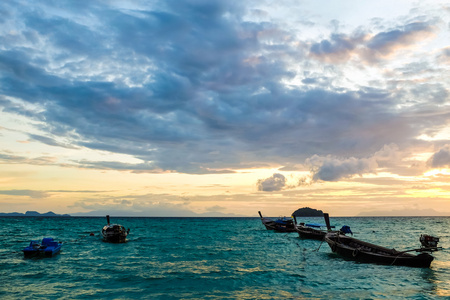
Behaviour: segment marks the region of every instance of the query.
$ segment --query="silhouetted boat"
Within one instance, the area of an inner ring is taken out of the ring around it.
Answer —
[[[329,222],[329,217],[328,213],[324,213],[324,216],[326,224],[312,223],[301,223],[297,224],[297,220],[294,215],[294,220],[296,225],[295,228],[301,238],[307,239],[324,240],[326,234],[332,232],[339,232],[342,234],[350,233],[353,234],[349,226],[344,225],[339,231],[333,230],[331,229],[336,227],[335,226],[331,226]]]
[[[300,223],[296,226],[296,230],[301,238],[308,239],[310,239],[323,240],[328,231],[325,224],[309,223]]]
[[[130,229],[126,230],[124,226],[117,224],[110,224],[110,220],[109,215],[106,216],[107,220],[107,225],[102,228],[101,233],[102,236],[104,241],[114,243],[122,243],[126,242],[127,235],[129,234]]]
[[[292,218],[285,217],[281,217],[275,220],[263,217],[260,211],[258,211],[259,214],[262,222],[266,229],[270,230],[274,230],[280,232],[295,232],[295,226],[294,222]]]
[[[330,233],[325,236],[325,240],[328,244],[332,251],[337,253],[344,257],[356,261],[389,265],[393,265],[428,268],[435,257],[426,252],[436,251],[441,248],[436,247],[439,239],[426,235],[421,236],[422,247],[419,249],[415,249],[404,251],[399,251],[359,240],[354,238],[337,233]],[[414,251],[422,253],[416,255],[409,253]]]
[[[51,257],[59,253],[61,249],[63,243],[55,241],[53,238],[43,238],[42,241],[34,240],[31,241],[29,245],[22,250],[24,254],[25,257],[34,257],[38,256]]]

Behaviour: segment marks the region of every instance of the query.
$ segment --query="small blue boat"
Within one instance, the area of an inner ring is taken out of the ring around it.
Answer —
[[[32,240],[29,245],[22,250],[24,252],[24,256],[27,257],[33,257],[38,256],[51,257],[59,253],[61,249],[62,245],[62,242],[58,242],[56,241],[52,238],[46,237],[48,238],[43,238],[41,242],[36,240]]]

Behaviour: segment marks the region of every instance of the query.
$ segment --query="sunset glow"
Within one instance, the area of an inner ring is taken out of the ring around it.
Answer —
[[[289,215],[298,208],[306,206],[325,211],[334,216],[383,215],[450,215],[450,33],[450,7],[445,1],[383,1],[374,3],[355,1],[281,1],[274,5],[267,2],[193,1],[72,2],[18,1],[0,3],[2,15],[0,58],[0,212],[33,211],[93,215],[113,214],[127,216],[256,216],[259,209],[267,215]]]

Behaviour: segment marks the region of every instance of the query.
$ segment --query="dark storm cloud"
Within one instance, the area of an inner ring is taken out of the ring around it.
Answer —
[[[362,48],[388,53],[395,45],[412,43],[417,33],[431,33],[431,25],[424,23],[409,23],[398,29],[377,33],[367,42],[367,32],[360,30],[354,34],[334,33],[330,38],[307,43],[285,28],[270,22],[244,21],[247,8],[237,2],[221,1],[165,1],[151,5],[139,2],[128,3],[134,7],[120,8],[108,3],[60,1],[52,2],[7,2],[0,3],[0,11],[7,11],[0,40],[4,46],[0,51],[0,78],[1,108],[6,112],[23,115],[39,121],[36,126],[43,134],[29,135],[32,140],[55,146],[70,147],[55,138],[60,136],[71,143],[71,147],[83,147],[132,155],[143,162],[135,165],[113,162],[76,161],[83,167],[154,172],[168,171],[198,174],[222,172],[226,173],[235,168],[269,164],[295,165],[314,155],[369,156],[385,145],[395,142],[400,145],[418,136],[425,126],[420,126],[426,117],[408,118],[416,107],[397,108],[404,99],[390,90],[362,87],[357,91],[335,87],[333,79],[324,75],[312,75],[302,79],[306,85],[317,85],[316,89],[290,86],[285,82],[296,79],[300,73],[291,66],[308,59],[301,49],[310,44],[311,55],[329,62],[349,58]],[[442,123],[443,119],[426,120],[428,128]]]

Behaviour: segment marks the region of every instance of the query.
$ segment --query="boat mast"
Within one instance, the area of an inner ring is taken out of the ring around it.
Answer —
[[[327,230],[330,231],[331,231],[331,227],[329,218],[329,214],[327,213],[322,214],[324,215],[325,223],[326,221]]]

